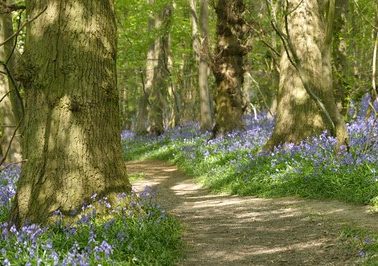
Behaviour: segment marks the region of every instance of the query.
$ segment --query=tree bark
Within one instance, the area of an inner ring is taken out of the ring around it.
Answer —
[[[18,127],[21,122],[23,114],[22,115],[23,110],[22,101],[16,90],[15,86],[16,86],[14,78],[15,59],[14,50],[14,41],[9,41],[0,47],[0,61],[6,65],[1,65],[1,71],[8,74],[0,74],[0,97],[4,97],[0,104],[2,123],[2,129],[1,148],[4,157],[6,154],[6,162],[22,162],[20,140]],[[4,13],[0,15],[0,42],[4,42],[8,38],[13,35],[13,31],[12,14]]]
[[[277,98],[278,102],[276,124],[272,135],[264,148],[271,149],[275,146],[288,142],[297,143],[306,138],[317,134],[326,129],[330,130],[332,135],[337,136],[339,145],[346,144],[348,140],[345,124],[337,108],[333,92],[331,61],[332,26],[334,9],[328,9],[327,21],[322,21],[321,10],[317,0],[302,1],[298,0],[290,0],[288,10],[293,10],[287,18],[288,25],[284,28],[291,30],[286,33],[289,39],[287,45],[292,50],[283,52],[280,64],[280,85]]]
[[[190,12],[190,17],[192,29],[192,47],[196,61],[199,62],[200,52],[200,32],[199,27],[200,19],[197,14],[197,0],[189,0]]]
[[[166,98],[168,90],[168,79],[169,75],[168,62],[169,36],[169,31],[173,8],[171,4],[167,4],[162,10],[160,15],[156,16],[155,21],[155,29],[160,29],[163,33],[155,40],[154,47],[154,57],[153,61],[155,62],[151,87],[149,94],[148,117],[148,133],[152,135],[161,135],[164,131],[164,107],[166,107]]]
[[[213,66],[213,71],[215,78],[217,87],[217,91],[215,99],[216,106],[215,115],[215,125],[213,131],[213,135],[220,136],[229,131],[243,128],[243,124],[242,120],[243,110],[242,90],[244,69],[243,71],[243,59],[246,53],[246,49],[243,46],[245,39],[246,26],[242,15],[245,8],[242,0],[219,0],[216,7],[217,18],[217,44],[215,52],[215,56]]]
[[[54,211],[59,210],[67,216],[73,215],[80,210],[81,205],[95,193],[101,196],[130,191],[130,185],[127,177],[125,164],[123,160],[120,139],[120,123],[116,74],[116,25],[113,1],[65,0],[27,0],[27,16],[33,18],[47,8],[38,19],[28,25],[22,69],[19,75],[25,88],[25,118],[22,142],[23,157],[28,161],[23,164],[11,218],[13,222],[19,225],[27,223],[48,223]]]
[[[166,52],[168,53],[167,58],[167,69],[169,78],[168,79],[168,92],[169,108],[168,121],[167,123],[169,128],[173,128],[180,124],[180,119],[181,105],[179,92],[178,92],[176,83],[174,82],[172,73],[173,69],[173,62],[172,45],[172,41],[171,34],[168,35]]]
[[[333,84],[335,91],[335,97],[339,108],[342,114],[346,115],[347,111],[348,101],[348,96],[350,88],[350,85],[348,81],[348,76],[352,75],[348,61],[347,48],[347,42],[345,38],[343,38],[346,34],[347,29],[346,28],[348,13],[349,0],[336,0],[335,13],[334,33],[333,52],[333,59],[334,74]]]
[[[372,105],[374,108],[374,102],[378,100],[377,80],[377,68],[378,48],[378,3],[376,3],[375,8],[375,22],[373,31],[374,41],[373,55],[372,64],[372,91],[371,95],[372,101]],[[376,115],[378,110],[374,110]]]
[[[143,135],[148,133],[148,109],[150,104],[149,99],[150,94],[153,89],[154,78],[155,74],[154,75],[156,65],[155,52],[155,47],[156,39],[150,45],[147,52],[145,76],[141,73],[142,90],[139,97],[138,103],[138,107],[135,126],[135,132],[139,135]],[[148,32],[152,33],[152,32],[155,27],[155,23],[156,15],[150,15],[148,22]],[[154,0],[146,0],[150,5],[154,4]]]
[[[208,42],[209,30],[208,20],[209,16],[208,9],[208,0],[200,0],[200,12],[199,21],[201,36],[199,56],[199,79],[200,101],[200,126],[201,130],[207,131],[211,130],[213,126],[213,122],[211,106],[211,98],[208,83],[208,72],[209,68],[208,64],[209,58],[209,46]]]

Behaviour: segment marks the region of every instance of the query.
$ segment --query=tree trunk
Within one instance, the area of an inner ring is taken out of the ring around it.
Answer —
[[[243,71],[243,58],[246,52],[243,46],[245,38],[246,25],[242,15],[244,11],[244,5],[242,0],[219,0],[216,8],[217,18],[217,46],[215,52],[213,71],[215,78],[217,87],[217,91],[215,99],[216,106],[215,115],[215,125],[212,133],[216,136],[222,135],[229,131],[243,128],[243,124],[242,120],[243,110],[242,90],[244,69]]]
[[[199,0],[189,0],[190,12],[191,16],[190,17],[192,29],[192,47],[196,61],[199,62],[200,50],[200,43],[199,20],[197,13],[197,1]]]
[[[378,101],[377,81],[377,68],[378,48],[378,3],[376,3],[375,8],[375,26],[373,31],[374,45],[373,51],[372,68],[372,90],[371,94],[372,102],[372,106],[374,109],[374,102]],[[377,116],[377,112],[378,110],[373,110],[375,111],[375,115]]]
[[[200,119],[198,116],[200,112],[198,109],[198,90],[194,83],[194,78],[198,77],[197,72],[194,70],[196,65],[192,54],[183,54],[181,59],[182,63],[180,67],[180,85],[182,109],[181,110],[181,122],[186,122],[196,120]]]
[[[286,142],[291,142],[296,143],[310,136],[318,134],[325,129],[329,129],[333,135],[337,136],[340,145],[347,143],[347,134],[345,124],[341,117],[337,108],[333,93],[331,61],[332,27],[333,17],[331,18],[333,10],[330,9],[328,13],[328,21],[322,21],[317,0],[302,1],[300,0],[291,0],[288,9],[294,11],[287,17],[288,23],[286,28],[291,30],[288,33],[293,51],[290,51],[292,60],[290,61],[286,52],[283,53],[280,64],[280,85],[278,95],[278,103],[276,120],[276,124],[272,135],[265,148],[269,149]],[[314,99],[314,95],[322,102],[320,103]],[[323,104],[323,109],[319,106]]]
[[[172,4],[167,4],[163,9],[160,15],[156,16],[155,21],[155,29],[159,29],[162,30],[162,35],[156,38],[154,45],[154,67],[152,83],[149,91],[148,119],[148,133],[152,135],[161,135],[164,131],[164,110],[168,88],[168,77],[169,73],[168,66],[169,32],[170,23],[173,10]]]
[[[173,79],[172,70],[173,72],[173,64],[172,43],[172,39],[170,33],[168,36],[166,52],[168,53],[167,58],[167,69],[169,78],[168,83],[168,92],[169,106],[168,123],[167,123],[169,128],[173,128],[180,124],[180,111],[181,105],[180,100],[180,96],[177,90],[177,86]]]
[[[33,18],[47,8],[40,17],[28,25],[22,68],[20,74],[25,90],[25,118],[22,142],[23,157],[28,161],[23,165],[12,212],[12,221],[19,225],[26,223],[48,223],[54,211],[59,210],[67,216],[73,215],[95,193],[101,196],[130,191],[130,186],[127,176],[120,143],[120,123],[116,74],[116,25],[113,1],[65,0],[32,0],[26,2],[28,18]]]
[[[0,74],[0,98],[5,97],[0,103],[0,107],[2,123],[2,129],[1,148],[4,157],[6,154],[6,162],[18,162],[22,161],[19,131],[15,132],[21,122],[23,114],[22,115],[23,109],[21,98],[17,93],[15,86],[14,71],[15,58],[13,50],[14,46],[14,41],[9,41],[0,47],[0,61],[5,63],[6,66],[2,65],[1,69],[3,73],[7,73],[8,71],[11,76],[4,74]],[[4,41],[13,35],[13,30],[12,15],[5,13],[0,15],[0,42]]]
[[[245,64],[243,76],[243,80],[244,80],[242,88],[242,97],[243,101],[244,111],[245,114],[249,114],[254,113],[256,118],[256,113],[257,111],[255,107],[251,102],[252,94],[253,80],[250,67],[246,61]]]
[[[206,131],[211,130],[213,126],[211,104],[211,98],[208,83],[208,69],[209,71],[208,62],[209,58],[208,57],[209,49],[208,38],[209,34],[208,25],[208,20],[209,16],[208,11],[208,0],[200,0],[200,13],[199,20],[201,35],[201,42],[199,56],[199,79],[200,101],[200,129]]]
[[[138,135],[142,135],[148,133],[148,109],[150,104],[149,100],[149,96],[152,90],[153,90],[154,74],[156,64],[155,53],[155,46],[156,40],[149,46],[147,53],[146,64],[146,73],[145,78],[142,72],[141,74],[142,90],[139,97],[138,104],[137,114],[135,127],[135,131]],[[148,22],[148,31],[152,32],[155,27],[155,23],[156,15],[150,15]],[[154,0],[146,0],[150,5],[154,4]]]
[[[346,115],[347,111],[348,100],[348,96],[350,88],[350,85],[348,81],[348,76],[353,74],[349,70],[348,58],[347,51],[347,41],[345,38],[347,29],[346,28],[348,13],[349,0],[336,0],[334,31],[333,55],[334,69],[335,76],[334,74],[333,84],[335,91],[335,95],[336,101],[340,110],[343,115]]]

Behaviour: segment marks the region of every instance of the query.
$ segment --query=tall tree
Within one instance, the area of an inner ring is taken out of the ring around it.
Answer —
[[[13,38],[4,43],[7,39],[13,35],[13,29],[12,16],[10,11],[2,10],[0,16],[0,42],[5,44],[0,47],[1,74],[0,75],[0,96],[2,99],[0,103],[0,107],[3,131],[2,129],[1,148],[2,152],[7,162],[21,162],[21,148],[18,128],[21,125],[23,108],[21,99],[16,87],[17,85],[14,79],[15,57],[14,53],[15,51],[15,43]],[[8,3],[3,0],[4,5]]]
[[[200,10],[199,14],[200,36],[201,38],[199,44],[200,44],[199,61],[199,78],[200,100],[200,126],[202,130],[211,130],[213,125],[212,111],[211,104],[211,98],[208,83],[208,72],[209,68],[208,64],[209,56],[209,25],[208,18],[209,20],[208,0],[200,0]]]
[[[297,143],[305,138],[319,133],[325,129],[329,129],[333,135],[337,137],[340,145],[346,143],[348,138],[345,124],[337,108],[332,83],[331,55],[333,22],[335,9],[334,0],[329,1],[327,5],[319,5],[317,0],[302,1],[298,0],[289,0],[285,10],[285,20],[284,33],[276,23],[274,12],[273,13],[273,24],[284,42],[285,51],[281,57],[280,68],[280,84],[278,94],[278,101],[276,123],[273,133],[265,148],[270,149],[285,142],[292,142]]]
[[[148,133],[154,135],[161,135],[164,131],[164,107],[166,107],[166,101],[169,83],[168,84],[169,72],[169,65],[168,61],[169,53],[169,30],[171,23],[173,8],[172,3],[166,3],[161,11],[155,18],[155,27],[160,33],[156,39],[154,45],[154,58],[153,56],[154,65],[153,78],[151,82],[151,88],[149,92],[148,119]]]
[[[349,0],[335,0],[335,19],[334,28],[333,57],[333,61],[334,75],[333,84],[335,91],[335,95],[339,108],[344,116],[347,111],[348,100],[347,102],[350,86],[348,79],[348,76],[351,75],[350,68],[348,60],[347,47],[347,40],[342,37],[346,35],[347,28],[347,24]]]
[[[160,135],[164,130],[164,115],[167,111],[167,95],[172,96],[172,105],[176,105],[175,96],[175,88],[170,80],[171,63],[170,42],[170,38],[169,31],[171,24],[173,9],[173,4],[169,1],[164,3],[161,9],[161,3],[158,3],[154,0],[148,0],[148,3],[153,11],[149,18],[148,29],[154,38],[148,49],[147,55],[145,81],[142,77],[142,92],[140,96],[135,130],[138,134],[142,134],[146,133],[154,135]],[[168,121],[168,124],[175,124],[178,119],[177,108],[173,107],[170,111],[170,116],[174,121]]]
[[[27,17],[32,18],[39,17],[28,25],[23,60],[19,75],[25,88],[25,118],[22,145],[23,157],[27,160],[23,165],[12,212],[12,221],[19,225],[29,222],[34,223],[47,223],[54,211],[58,210],[67,215],[72,215],[95,193],[100,196],[109,195],[110,199],[117,192],[131,191],[127,176],[120,143],[120,125],[116,76],[116,24],[112,0],[99,1],[77,0],[31,0],[26,2],[27,8]]]
[[[172,37],[169,32],[167,38],[167,43],[165,52],[167,53],[167,64],[166,69],[168,77],[168,89],[167,87],[168,95],[168,113],[167,124],[169,128],[173,128],[179,125],[181,117],[181,103],[180,94],[178,88],[173,79],[174,61],[172,49]],[[169,21],[169,24],[171,24],[172,17]],[[174,5],[171,9],[174,10]],[[168,26],[171,27],[171,25]]]
[[[375,6],[375,17],[373,33],[374,43],[373,53],[372,66],[372,92],[371,94],[373,101],[378,101],[377,79],[377,68],[378,48],[378,3],[376,3]],[[374,110],[377,116],[377,114],[378,110]]]
[[[200,128],[203,130],[211,130],[213,125],[212,118],[211,101],[208,83],[208,72],[209,68],[208,63],[209,58],[208,54],[209,50],[208,38],[209,32],[209,25],[208,21],[209,17],[208,2],[207,0],[200,0],[200,11],[198,17],[197,6],[197,0],[190,0],[191,16],[192,27],[193,49],[198,67],[198,77],[200,108]]]
[[[243,60],[247,51],[244,46],[245,38],[247,27],[242,15],[245,9],[243,0],[218,0],[217,4],[215,8],[217,16],[217,42],[215,51],[215,55],[213,59],[213,72],[215,77],[217,89],[215,99],[215,125],[213,131],[213,135],[222,135],[227,132],[235,129],[239,129],[243,127],[242,117],[244,108],[243,105],[242,93],[243,77],[244,72],[243,67]]]
[[[151,92],[153,88],[154,76],[155,67],[156,63],[155,54],[155,48],[157,40],[154,39],[148,48],[146,62],[146,67],[145,76],[141,72],[142,80],[141,78],[142,84],[142,90],[138,102],[137,114],[135,126],[135,132],[140,135],[142,134],[146,134],[148,130],[148,105],[151,104],[148,99]],[[148,19],[148,31],[152,34],[155,27],[156,14],[151,13]],[[154,3],[154,0],[146,0],[151,7]]]
[[[196,61],[199,61],[200,44],[200,40],[199,35],[200,37],[199,24],[199,19],[197,9],[197,4],[198,0],[189,0],[190,12],[190,17],[192,29],[192,48],[194,52],[194,56],[196,57]]]

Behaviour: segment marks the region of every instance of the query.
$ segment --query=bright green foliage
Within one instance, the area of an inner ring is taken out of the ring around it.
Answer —
[[[118,22],[118,29],[119,33],[117,65],[118,69],[118,83],[121,93],[125,93],[128,95],[121,100],[122,105],[127,106],[122,113],[124,120],[125,127],[130,127],[132,120],[136,114],[137,110],[137,101],[143,90],[143,82],[145,82],[146,70],[146,61],[148,48],[154,42],[157,37],[162,36],[167,30],[170,34],[171,42],[171,51],[165,51],[171,53],[173,64],[168,82],[179,84],[182,80],[182,73],[180,72],[184,61],[188,59],[187,56],[192,54],[191,43],[191,29],[188,2],[183,0],[175,1],[171,26],[158,29],[154,28],[149,28],[148,23],[149,18],[158,15],[166,4],[172,3],[172,0],[162,0],[157,1],[153,4],[148,4],[147,0],[143,1],[137,0],[124,1],[120,0],[116,3]],[[160,88],[163,90],[167,88]]]

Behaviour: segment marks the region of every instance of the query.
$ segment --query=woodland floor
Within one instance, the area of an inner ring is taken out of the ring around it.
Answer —
[[[147,185],[156,188],[158,201],[164,208],[177,217],[183,223],[184,231],[185,253],[180,265],[350,265],[357,265],[357,256],[356,251],[349,248],[340,239],[340,233],[343,227],[349,225],[367,229],[378,232],[377,215],[369,214],[366,207],[356,206],[333,201],[329,202],[289,198],[282,198],[268,199],[213,194],[194,182],[192,178],[179,171],[175,166],[162,161],[135,161],[128,163],[128,172],[135,174],[142,174],[146,177],[133,183],[135,191],[141,190]]]

